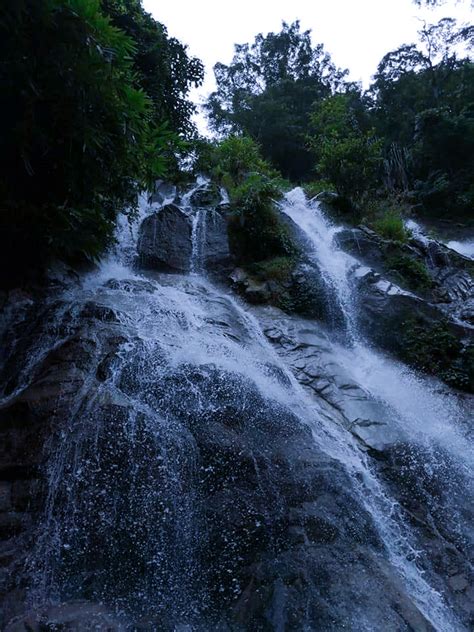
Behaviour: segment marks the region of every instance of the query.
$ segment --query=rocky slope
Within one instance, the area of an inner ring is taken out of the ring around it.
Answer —
[[[473,623],[472,449],[468,442],[470,397],[412,376],[401,366],[359,342],[349,345],[344,331],[345,309],[312,252],[307,236],[295,223],[291,226],[302,253],[300,259],[266,279],[267,268],[237,271],[227,241],[226,218],[229,209],[216,190],[203,183],[187,192],[160,185],[139,227],[136,268],[128,266],[135,243],[123,237],[120,252],[88,276],[60,276],[47,288],[8,294],[2,309],[0,444],[1,626],[10,632],[39,630],[355,630],[426,630],[467,630]],[[464,295],[445,302],[398,287],[385,271],[362,255],[349,277],[366,289],[360,305],[361,322],[381,345],[394,350],[377,332],[374,322],[390,313],[379,329],[400,327],[404,318],[391,316],[402,297],[435,321],[448,318],[450,331],[465,346],[470,322],[461,318]],[[231,296],[229,285],[260,306],[249,308]]]

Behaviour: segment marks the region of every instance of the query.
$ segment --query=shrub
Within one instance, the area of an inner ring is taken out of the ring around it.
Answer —
[[[295,251],[287,226],[282,221],[274,203],[282,197],[282,191],[291,187],[261,156],[259,145],[249,137],[233,135],[219,142],[208,142],[200,140],[195,143],[195,170],[207,173],[228,191],[231,204],[231,211],[228,227],[231,250],[241,264],[247,264],[275,257],[292,255]]]
[[[288,256],[280,256],[257,263],[253,264],[248,267],[250,274],[260,281],[264,281],[273,280],[281,282],[288,281],[295,266],[295,258]]]
[[[229,224],[229,235],[231,248],[241,263],[248,263],[278,256],[292,255],[296,252],[287,227],[282,221],[274,204],[282,194],[277,182],[262,174],[251,174],[240,185],[231,189],[231,202],[233,210]]]
[[[97,258],[111,237],[117,212],[132,214],[136,205],[137,192],[165,173],[167,163],[178,141],[177,136],[157,117],[158,105],[143,89],[146,77],[135,65],[138,43],[114,25],[104,13],[100,0],[18,0],[2,10],[0,46],[3,85],[0,95],[2,126],[0,189],[0,269],[28,270],[41,268],[51,258]],[[150,67],[150,74],[158,69]]]
[[[452,333],[447,322],[440,322],[430,325],[413,319],[404,323],[404,333],[402,342],[403,354],[402,359],[415,368],[438,377],[453,387],[472,392],[474,388],[474,347],[464,347],[458,338]]]
[[[233,135],[219,142],[207,142],[202,140],[196,143],[197,155],[195,170],[207,173],[216,180],[231,193],[233,189],[241,185],[248,176],[252,174],[264,175],[271,179],[276,179],[280,175],[261,157],[259,145],[249,137]]]
[[[319,174],[334,184],[338,193],[353,203],[358,204],[376,190],[379,184],[379,172],[382,162],[382,141],[375,136],[374,129],[365,129],[357,114],[360,109],[360,96],[356,91],[343,94],[335,94],[316,104],[311,117],[312,133],[307,139],[316,159],[316,167]]]
[[[404,254],[400,254],[389,257],[386,261],[387,270],[396,272],[406,286],[411,289],[415,290],[429,290],[433,283],[425,264]]]
[[[312,181],[304,185],[304,189],[306,196],[310,199],[322,192],[329,192],[334,193],[336,192],[336,188],[329,180],[318,180]]]
[[[371,226],[380,236],[394,241],[405,242],[409,239],[409,234],[405,227],[402,217],[398,211],[394,209],[391,209],[384,212],[384,214],[371,222]]]

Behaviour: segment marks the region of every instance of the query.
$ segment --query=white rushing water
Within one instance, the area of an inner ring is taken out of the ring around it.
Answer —
[[[474,239],[467,239],[465,240],[450,240],[442,242],[449,248],[466,257],[474,259]],[[420,224],[414,220],[410,219],[405,222],[406,227],[416,239],[425,243],[429,243],[430,239],[428,236],[428,231]]]
[[[339,302],[343,309],[351,339],[348,346],[333,345],[334,361],[346,370],[349,375],[374,399],[384,403],[393,414],[391,423],[398,425],[406,437],[430,448],[437,445],[450,450],[453,456],[461,462],[468,481],[472,481],[474,469],[474,453],[472,445],[459,428],[465,414],[454,399],[439,391],[446,390],[435,380],[423,377],[371,347],[358,330],[356,309],[353,296],[355,288],[352,273],[357,262],[337,247],[334,240],[335,236],[340,229],[326,218],[317,202],[308,202],[302,190],[298,188],[288,193],[281,208],[298,226],[305,234],[313,247],[312,255],[316,260],[325,280],[336,292]],[[443,606],[441,596],[431,588],[404,548],[410,548],[410,537],[394,504],[390,511],[390,501],[366,464],[359,460],[355,467],[363,477],[372,494],[366,500],[378,524],[393,561],[409,585],[420,608],[437,630],[457,630],[459,625]],[[413,230],[418,229],[418,225],[409,227]]]
[[[139,413],[151,418],[149,432],[153,434],[162,422],[160,415],[153,411],[148,399],[152,382],[163,378],[163,374],[187,365],[212,367],[224,372],[237,374],[254,383],[264,396],[286,407],[299,417],[302,424],[308,425],[319,448],[342,465],[349,474],[360,503],[371,515],[392,566],[399,575],[412,601],[437,632],[457,632],[463,629],[419,563],[416,541],[401,508],[377,477],[365,451],[342,423],[329,418],[320,402],[306,392],[263,333],[258,314],[253,314],[241,301],[210,282],[203,272],[204,247],[207,211],[201,208],[193,215],[191,275],[141,275],[133,267],[136,249],[137,229],[123,221],[118,228],[117,246],[96,272],[85,277],[81,286],[70,291],[69,300],[82,305],[94,300],[114,310],[120,326],[131,333],[119,352],[125,361],[138,355],[140,371],[138,392],[120,396]],[[343,312],[348,335],[347,345],[327,342],[332,359],[364,392],[367,398],[382,405],[387,414],[386,422],[396,425],[405,437],[430,449],[438,445],[461,457],[467,476],[472,470],[472,452],[458,427],[463,415],[454,399],[440,393],[438,383],[421,377],[372,348],[358,331],[353,275],[357,261],[336,247],[334,240],[339,228],[327,220],[317,203],[309,203],[300,188],[288,194],[281,208],[303,231],[312,245],[310,255],[317,264]],[[46,538],[52,539],[58,548],[71,545],[63,542],[55,512],[67,468],[80,470],[78,463],[87,455],[89,437],[63,434],[56,448],[57,459],[51,463]],[[177,477],[171,489],[176,499],[176,523],[182,523],[183,547],[188,547],[190,561],[197,525],[187,525],[195,499],[187,499],[185,486]],[[70,503],[74,502],[84,480],[80,474],[66,478]],[[191,445],[183,440],[176,460],[195,459]],[[140,220],[157,209],[144,198],[140,202]],[[189,211],[191,194],[205,182],[200,181],[182,200],[182,208]],[[103,429],[93,419],[86,422],[94,428],[96,444]],[[161,537],[150,525],[150,547]],[[129,429],[133,446],[137,430],[135,417]],[[74,533],[77,528],[73,520],[64,532]],[[176,629],[186,629],[186,622],[176,621]],[[113,376],[108,387],[115,393],[117,389]],[[51,543],[44,541],[40,548],[42,555]],[[364,630],[362,620],[353,629]],[[173,585],[168,590],[179,592],[179,587]],[[195,387],[190,383],[185,387],[191,390]],[[183,566],[183,573],[192,571]]]
[[[364,339],[357,326],[357,310],[354,300],[355,283],[352,274],[357,264],[355,259],[337,247],[334,238],[340,228],[332,224],[324,215],[318,202],[307,202],[303,191],[298,188],[288,194],[281,209],[304,231],[313,247],[313,256],[317,261],[324,278],[335,290],[340,303],[343,307],[352,337],[348,348],[339,347],[338,359],[347,369],[356,381],[375,397],[381,399],[395,409],[402,423],[406,422],[406,429],[411,433],[421,433],[431,437],[439,435],[442,440],[446,441],[446,417],[455,424],[460,412],[446,397],[435,392],[441,386],[434,381],[419,376],[400,363],[393,361],[373,349],[368,341]]]
[[[424,228],[417,222],[414,220],[410,219],[405,221],[405,228],[417,239],[424,243],[428,243],[429,239]]]
[[[469,240],[463,241],[451,240],[453,241],[448,241],[446,245],[450,248],[467,257],[474,259],[474,240]]]
[[[312,245],[312,249],[309,253],[317,263],[319,268],[323,271],[325,280],[331,287],[343,313],[350,338],[354,340],[358,335],[354,316],[354,305],[353,288],[350,278],[350,273],[356,265],[356,260],[342,251],[334,248],[334,237],[339,232],[340,228],[333,224],[323,215],[317,202],[308,203],[302,188],[296,188],[287,194],[285,203],[280,207],[304,232]]]

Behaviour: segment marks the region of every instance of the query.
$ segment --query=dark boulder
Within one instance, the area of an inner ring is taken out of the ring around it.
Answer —
[[[155,187],[153,192],[149,199],[150,203],[154,204],[163,205],[166,200],[176,202],[177,192],[177,187],[171,183],[159,180],[155,183]]]
[[[443,317],[438,308],[413,294],[402,290],[373,271],[368,271],[357,280],[357,301],[359,309],[359,323],[364,333],[377,343],[381,347],[393,352],[398,352],[402,343],[401,336],[405,321],[412,318],[428,323],[435,323]]]
[[[442,306],[405,291],[370,270],[362,270],[357,282],[358,323],[365,336],[376,344],[417,369],[435,375],[452,386],[470,392],[474,392],[474,339],[472,326],[459,320]]]
[[[345,229],[337,233],[335,237],[335,242],[339,248],[352,255],[368,265],[372,266],[376,269],[383,266],[384,254],[384,249],[382,246],[382,240],[380,240],[374,231],[364,227],[364,228]]]
[[[259,305],[266,304],[278,307],[287,313],[292,313],[316,319],[337,326],[341,325],[343,318],[339,307],[331,298],[331,291],[325,282],[317,266],[309,262],[298,261],[290,257],[279,257],[241,268],[237,268],[228,276],[233,288],[243,296],[249,303]]]
[[[203,211],[205,214],[205,232],[203,248],[204,267],[210,272],[220,272],[225,270],[229,270],[232,266],[234,259],[230,251],[228,235],[228,216],[229,210],[227,205],[220,205],[216,208]]]
[[[193,207],[200,208],[208,208],[212,207],[215,208],[221,202],[221,193],[219,187],[212,183],[207,183],[200,187],[191,195],[190,202]]]
[[[141,223],[137,248],[141,263],[146,267],[157,269],[180,271],[189,271],[191,263],[192,247],[192,224],[189,216],[177,206],[170,204],[148,217]]]

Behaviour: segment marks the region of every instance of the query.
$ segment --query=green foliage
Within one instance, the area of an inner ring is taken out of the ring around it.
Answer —
[[[336,188],[333,183],[327,180],[319,179],[321,180],[314,180],[310,182],[305,184],[303,188],[308,199],[314,198],[317,195],[322,192],[329,192],[333,193],[336,192]]]
[[[272,280],[280,282],[285,282],[289,280],[294,269],[296,260],[294,257],[286,256],[279,256],[257,263],[251,264],[248,268],[250,274],[260,281],[267,281]]]
[[[408,240],[409,234],[406,229],[401,214],[395,209],[388,209],[379,217],[371,222],[371,228],[384,238],[404,243]]]
[[[413,150],[416,167],[415,174],[415,191],[424,208],[436,214],[441,215],[451,208],[455,208],[458,215],[469,215],[474,207],[474,188],[472,180],[474,169],[474,111],[464,110],[457,116],[446,107],[422,111],[417,118],[417,129]],[[474,81],[474,72],[471,79]]]
[[[242,184],[247,176],[258,173],[272,179],[278,178],[278,173],[262,158],[258,144],[249,137],[232,135],[225,139],[205,146],[205,153],[201,155],[196,166],[198,170],[205,171],[221,184],[228,189],[230,196],[235,188]]]
[[[288,185],[271,166],[262,158],[258,144],[248,136],[232,135],[219,142],[198,142],[195,170],[206,172],[228,190],[232,211],[229,222],[229,237],[231,249],[240,263],[245,264],[274,257],[292,255],[295,251],[286,227],[283,223],[275,207],[275,202],[282,198],[282,190]]]
[[[474,203],[471,174],[474,170],[474,65],[471,59],[458,57],[458,45],[472,40],[473,27],[458,27],[453,19],[446,18],[434,25],[425,25],[420,32],[420,43],[404,46],[389,53],[382,59],[370,91],[373,102],[372,114],[377,133],[385,142],[385,183],[390,190],[399,190],[406,194],[411,190],[411,198],[420,205],[419,215],[470,216]]]
[[[313,103],[329,95],[341,84],[345,73],[336,68],[321,44],[312,46],[310,31],[301,32],[299,22],[289,24],[284,23],[279,33],[258,34],[252,44],[236,45],[234,58],[229,66],[219,63],[214,68],[218,90],[211,94],[206,106],[212,128],[221,133],[246,133],[261,145],[263,155],[286,177],[293,180],[306,179],[310,177],[313,162],[310,153],[304,145]]]
[[[362,95],[359,87],[344,80],[345,74],[335,67],[321,45],[312,46],[309,32],[301,32],[299,23],[285,24],[279,33],[259,34],[252,43],[235,46],[235,57],[230,65],[216,64],[217,89],[207,103],[211,126],[220,133],[245,133],[260,144],[263,156],[287,178],[300,182],[322,179],[331,182],[352,215],[363,208],[370,199],[401,197],[417,206],[419,215],[470,217],[474,204],[474,187],[471,175],[474,171],[474,65],[469,57],[461,58],[458,53],[472,45],[474,26],[459,27],[453,19],[445,18],[436,24],[425,24],[419,33],[420,39],[417,44],[408,44],[386,54],[380,63],[370,90]]]
[[[453,387],[472,392],[474,388],[474,346],[464,348],[456,335],[450,331],[448,323],[441,322],[430,325],[415,320],[411,320],[404,323],[404,332],[402,344],[403,352],[403,359],[412,366],[427,373],[435,375]]]
[[[242,210],[250,210],[256,206],[264,206],[281,198],[282,194],[277,182],[264,174],[254,172],[248,174],[244,177],[239,185],[232,189],[231,194],[231,202]]]
[[[309,142],[317,161],[316,167],[319,174],[334,184],[338,193],[355,203],[361,202],[367,195],[375,190],[378,184],[379,170],[382,159],[382,142],[376,138],[373,130],[364,128],[354,104],[359,100],[359,96],[351,92],[344,94],[337,94],[324,100],[317,105],[311,116],[312,131]]]
[[[3,11],[1,19],[0,57],[2,62],[2,90],[0,96],[2,115],[0,193],[0,234],[1,270],[37,269],[53,257],[70,258],[97,257],[111,238],[117,212],[133,213],[138,190],[165,174],[167,163],[178,143],[178,138],[170,126],[158,118],[153,99],[145,92],[143,77],[136,73],[135,60],[139,46],[136,41],[119,29],[102,12],[99,0],[18,0]]]
[[[196,107],[187,97],[190,88],[199,86],[203,82],[204,68],[202,63],[198,58],[189,57],[186,51],[186,47],[174,38],[169,37],[165,26],[154,20],[152,16],[144,11],[140,0],[101,0],[102,11],[111,19],[113,25],[119,28],[133,39],[135,44],[133,63],[135,74],[135,84],[143,90],[151,99],[156,120],[166,120],[173,129],[188,137],[196,132],[190,116],[196,111]]]
[[[231,249],[241,263],[249,263],[279,256],[291,256],[296,252],[287,227],[282,221],[275,207],[275,203],[282,195],[277,181],[271,179],[264,175],[255,173],[250,175],[238,186],[231,193],[231,199],[233,214],[229,223],[229,234]]]
[[[386,267],[389,272],[395,272],[401,280],[401,284],[415,291],[428,291],[433,285],[431,277],[424,263],[404,254],[391,255],[385,262]]]

